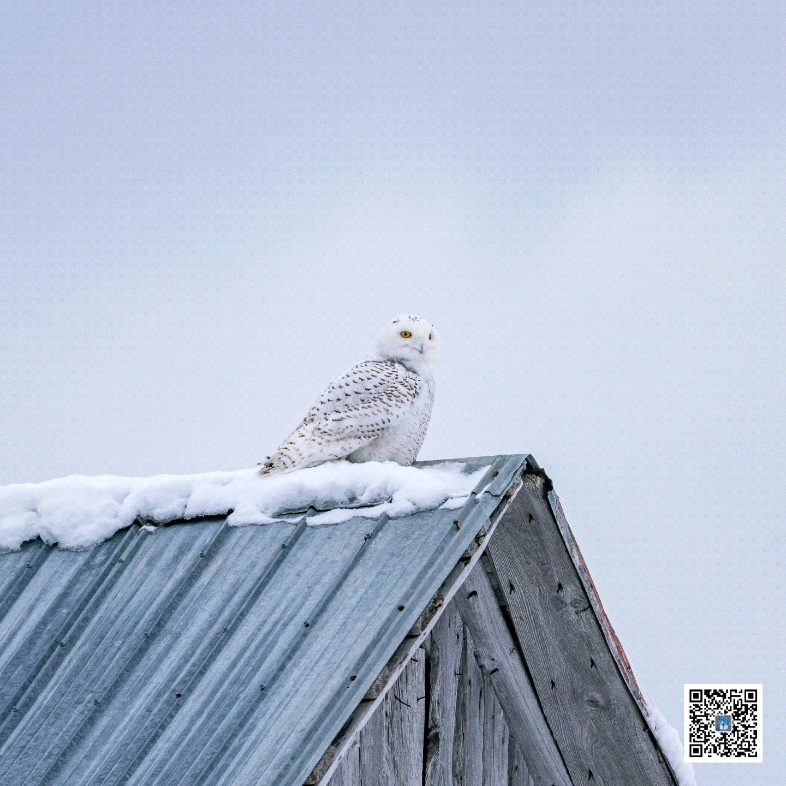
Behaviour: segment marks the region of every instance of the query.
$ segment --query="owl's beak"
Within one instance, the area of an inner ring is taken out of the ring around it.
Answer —
[[[421,342],[418,348],[418,350],[421,354],[424,352],[425,344],[422,342]]]

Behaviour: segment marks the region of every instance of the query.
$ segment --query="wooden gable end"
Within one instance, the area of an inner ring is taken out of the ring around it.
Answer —
[[[503,512],[482,532],[399,650],[306,783],[334,786],[558,786],[585,784],[596,786],[676,786],[677,781],[646,722],[646,710],[629,665],[609,623],[550,483],[542,472],[527,472]]]

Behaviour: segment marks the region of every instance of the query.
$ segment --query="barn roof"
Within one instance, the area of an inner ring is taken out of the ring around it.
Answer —
[[[460,618],[483,680],[502,708],[511,740],[511,768],[543,784],[628,783],[674,786],[678,780],[656,737],[658,732],[605,612],[549,480],[530,455],[462,459],[468,472],[485,470],[474,491],[458,509],[441,508],[392,519],[356,516],[335,524],[312,524],[316,510],[261,526],[232,527],[223,516],[154,528],[135,524],[89,551],[72,552],[29,540],[19,552],[0,555],[0,782],[5,786],[81,785],[208,786],[334,786],[343,782],[350,755],[384,714],[382,708],[438,633]],[[428,739],[414,742],[427,784],[450,748],[433,748],[427,716]],[[416,763],[413,783],[421,784],[421,765]]]
[[[18,552],[0,556],[0,783],[21,784],[260,784],[300,786],[413,629],[428,624],[430,602],[456,585],[477,541],[520,483],[527,457],[516,455],[462,460],[471,468],[488,467],[485,475],[461,510],[438,509],[396,519],[357,517],[336,525],[309,526],[310,513],[289,521],[261,526],[231,527],[221,518],[165,526],[152,533],[136,524],[89,551],[69,552],[32,540]]]

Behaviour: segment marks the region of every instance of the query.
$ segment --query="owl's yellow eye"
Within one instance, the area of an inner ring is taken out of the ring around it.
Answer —
[[[411,332],[405,330],[400,333],[401,338],[409,338],[412,336]]]

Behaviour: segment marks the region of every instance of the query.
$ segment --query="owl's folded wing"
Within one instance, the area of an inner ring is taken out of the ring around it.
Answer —
[[[419,377],[396,361],[372,361],[358,364],[335,380],[320,397],[305,417],[304,422],[311,420],[320,421],[345,417],[377,420],[381,422],[390,423],[405,414],[418,395],[422,383]]]
[[[397,421],[411,411],[411,406],[420,392],[422,380],[396,361],[365,361],[352,368],[333,382],[309,411],[304,419],[273,455],[264,461],[263,474],[298,467],[310,466],[333,459],[342,458],[367,445],[380,436]]]

